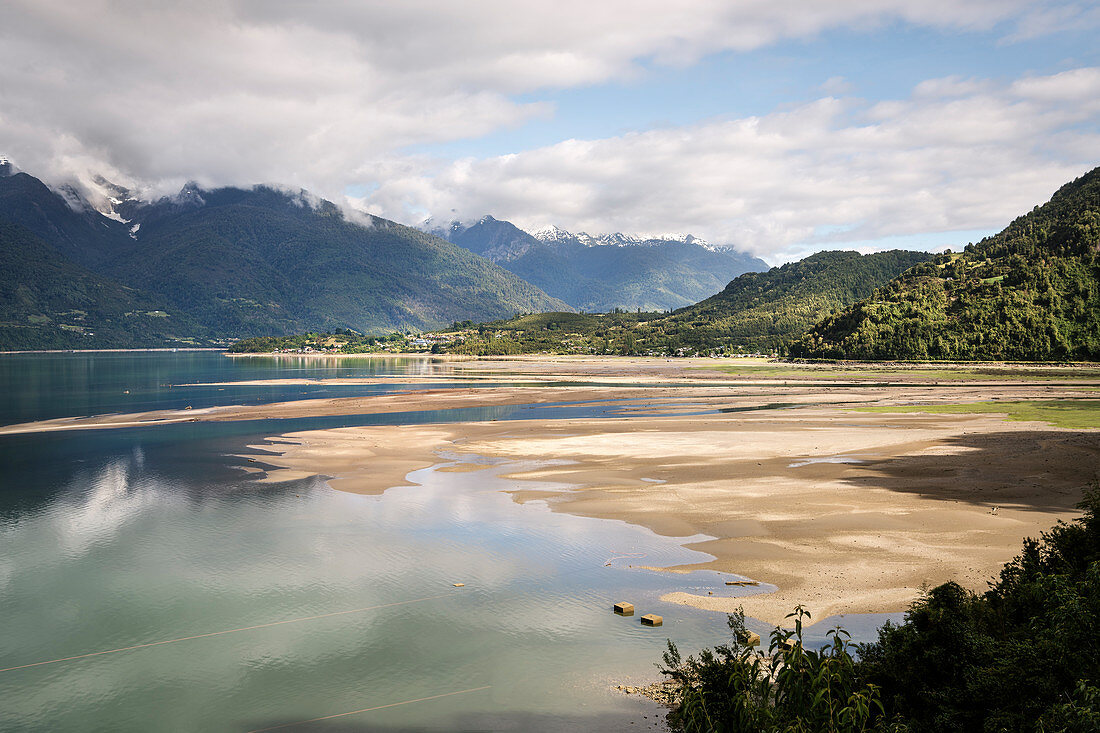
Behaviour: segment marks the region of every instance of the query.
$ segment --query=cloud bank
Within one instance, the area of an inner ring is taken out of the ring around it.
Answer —
[[[409,222],[425,211],[491,212],[530,225],[554,222],[573,229],[637,231],[686,230],[767,255],[802,242],[993,226],[1039,200],[1096,155],[1096,69],[1084,68],[1058,75],[997,82],[971,79],[933,79],[896,102],[873,104],[849,97],[844,79],[830,79],[818,101],[760,117],[716,120],[598,140],[572,140],[495,159],[431,160],[405,153],[411,147],[485,136],[554,114],[552,102],[524,101],[556,90],[639,78],[651,64],[685,68],[718,51],[745,52],[843,27],[867,32],[900,23],[953,32],[998,30],[1006,41],[1097,21],[1095,7],[1021,0],[858,0],[824,3],[813,0],[724,2],[720,0],[577,2],[329,2],[307,5],[287,0],[196,0],[187,4],[126,0],[0,0],[0,150],[23,169],[52,181],[100,175],[151,194],[172,191],[190,179],[206,186],[278,182],[338,198],[351,185],[371,188],[363,204],[385,216]]]
[[[431,160],[397,159],[380,165],[374,175],[383,182],[362,204],[390,216],[406,216],[409,202],[418,202],[429,211],[490,212],[529,228],[564,222],[568,229],[602,231],[610,216],[622,230],[647,233],[669,230],[693,231],[713,241],[784,260],[837,243],[923,233],[998,229],[1050,196],[1054,189],[1100,162],[1100,68],[1086,68],[1006,83],[950,78],[930,80],[918,85],[908,99],[876,103],[830,97],[767,116],[711,121],[689,127],[655,130],[599,140],[569,140],[553,146],[500,157],[463,160],[436,167]]]

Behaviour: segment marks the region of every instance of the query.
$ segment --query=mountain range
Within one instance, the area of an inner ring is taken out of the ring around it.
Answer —
[[[961,253],[886,252],[864,255],[854,252],[821,252],[763,273],[746,273],[732,280],[721,292],[675,312],[544,313],[479,324],[464,322],[431,337],[432,350],[472,354],[552,353],[682,355],[740,352],[768,352],[812,358],[978,361],[1100,360],[1100,171],[1099,167],[1061,187],[1048,202],[1017,218],[998,234],[966,246]],[[515,240],[504,237],[484,242],[486,249],[505,256]],[[548,238],[579,239],[558,230],[540,234]],[[610,242],[586,244],[595,249],[617,249]]]
[[[617,234],[594,237],[553,228],[531,233],[490,216],[428,232],[337,206],[303,191],[264,186],[207,190],[191,183],[175,195],[147,202],[100,178],[92,195],[71,186],[50,187],[0,159],[0,349],[136,347],[212,344],[239,338],[325,330],[368,334],[429,330],[459,321],[468,337],[461,347],[471,353],[570,349],[585,353],[709,353],[733,350],[770,351],[815,358],[990,360],[1100,359],[1100,168],[1061,187],[1048,202],[1015,220],[998,234],[949,254],[824,252],[770,270],[755,258],[687,236],[644,239]]]
[[[769,269],[764,261],[732,249],[716,247],[690,235],[649,238],[638,238],[619,233],[597,236],[574,234],[555,227],[529,233],[508,222],[485,216],[473,224],[451,223],[446,226],[435,226],[430,219],[421,227],[486,258],[582,311],[604,312],[616,309],[651,311],[665,311],[689,305],[717,292],[738,275]]]
[[[0,283],[0,349],[193,345],[256,335],[350,329],[365,333],[428,329],[459,320],[487,321],[526,312],[627,309],[666,310],[692,303],[722,289],[729,280],[746,271],[766,269],[764,261],[727,249],[712,247],[693,237],[639,239],[620,234],[599,238],[552,229],[533,235],[488,216],[469,226],[454,225],[433,233],[340,207],[302,191],[263,186],[207,190],[190,183],[173,196],[145,202],[125,188],[100,178],[83,185],[49,185],[0,159],[0,259],[6,265]]]
[[[110,208],[101,213],[73,188],[50,189],[41,181],[6,164],[0,170],[0,257],[6,266],[0,282],[0,348],[180,345],[253,335],[321,329],[351,329],[368,332],[429,328],[463,318],[488,320],[521,312],[571,310],[571,306],[468,250],[418,230],[365,214],[351,215],[330,202],[270,187],[205,189],[189,184],[175,196],[143,203],[118,186],[111,189]]]

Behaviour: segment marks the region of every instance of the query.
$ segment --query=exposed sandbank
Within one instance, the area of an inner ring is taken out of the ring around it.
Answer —
[[[722,612],[743,605],[750,615],[776,623],[797,604],[804,604],[817,620],[834,613],[901,611],[926,587],[952,579],[979,591],[1020,548],[1020,541],[1072,516],[1082,488],[1094,481],[1100,468],[1100,431],[1062,430],[1040,423],[1008,422],[995,415],[944,415],[852,412],[851,407],[1080,398],[1080,381],[944,381],[924,374],[899,382],[895,373],[880,377],[836,369],[845,379],[785,378],[790,365],[749,364],[751,376],[706,371],[712,360],[552,358],[460,362],[453,373],[386,379],[388,383],[468,380],[461,388],[416,390],[366,397],[311,399],[273,404],[56,419],[0,428],[2,433],[157,425],[162,423],[367,414],[503,405],[598,401],[613,417],[347,428],[293,433],[256,447],[268,453],[249,468],[271,465],[261,480],[275,481],[321,474],[340,490],[377,493],[405,483],[408,472],[443,462],[442,452],[516,461],[516,477],[551,481],[576,487],[560,491],[516,490],[516,501],[545,500],[555,511],[627,521],[673,537],[714,537],[691,545],[715,558],[680,570],[708,568],[744,575],[780,587],[777,593],[734,598],[734,588],[708,597],[673,591],[665,599]],[[478,386],[486,378],[499,382],[566,382],[566,386]]]
[[[677,570],[711,569],[740,574],[780,587],[777,593],[740,597],[672,592],[664,599],[726,613],[743,604],[748,615],[776,624],[797,604],[803,604],[819,619],[835,613],[901,611],[925,588],[952,579],[978,591],[1020,549],[1020,541],[1075,515],[1073,506],[1100,460],[1100,434],[1058,430],[1042,425],[1006,422],[989,416],[865,415],[829,407],[713,416],[484,423],[430,426],[346,428],[289,435],[263,448],[277,452],[261,460],[276,467],[268,481],[322,473],[334,477],[334,488],[373,494],[403,483],[407,472],[441,462],[439,451],[522,461],[541,460],[554,463],[515,474],[516,478],[569,483],[577,488],[564,491],[516,491],[517,501],[545,500],[555,511],[628,521],[674,537],[705,535],[716,538],[690,545],[714,556],[713,560]],[[840,456],[862,463],[818,462]]]

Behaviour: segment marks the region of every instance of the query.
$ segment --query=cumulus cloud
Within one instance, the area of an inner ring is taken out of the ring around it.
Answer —
[[[814,0],[605,0],[439,2],[435,0],[335,0],[306,6],[290,0],[195,0],[186,4],[129,0],[0,0],[0,150],[22,168],[53,181],[101,175],[150,194],[172,191],[190,179],[207,186],[275,181],[338,198],[349,185],[378,186],[364,203],[381,214],[408,221],[424,211],[490,211],[526,222],[555,222],[574,228],[646,231],[684,229],[768,254],[808,239],[995,224],[1077,169],[1096,140],[1072,125],[1094,120],[1095,108],[1071,99],[1095,89],[1094,69],[1019,80],[1009,88],[981,80],[951,79],[928,83],[906,100],[872,106],[834,96],[762,117],[715,121],[600,140],[572,140],[495,159],[440,161],[402,154],[411,146],[475,138],[553,114],[552,103],[528,101],[561,89],[638,77],[649,65],[688,66],[717,51],[744,52],[841,27],[870,30],[899,22],[952,31],[994,31],[1007,39],[1092,18],[1072,3],[1031,0],[847,0],[825,3]],[[823,94],[848,94],[844,80],[835,77]],[[1043,151],[1029,135],[1056,135]]]
[[[328,2],[307,6],[288,0],[198,0],[186,4],[129,0],[2,0],[3,21],[0,25],[0,148],[25,168],[48,176],[85,175],[88,168],[163,190],[190,178],[209,184],[281,180],[333,192],[360,179],[364,165],[403,146],[480,136],[551,112],[547,105],[514,102],[515,93],[596,83],[637,75],[641,61],[684,66],[718,50],[753,50],[786,38],[806,37],[839,25],[870,27],[898,20],[940,28],[985,29],[1047,5],[1023,0],[853,0],[825,3],[809,0],[725,2],[718,0],[618,0],[596,3],[574,0],[517,4],[508,0],[455,3],[429,0]]]
[[[384,183],[362,203],[391,216],[406,216],[411,201],[431,211],[492,212],[531,228],[553,223],[573,229],[601,231],[609,225],[635,233],[683,229],[775,259],[787,259],[827,245],[922,233],[997,229],[1046,198],[1061,184],[1094,167],[1100,146],[1100,69],[1088,68],[1007,83],[951,78],[922,82],[908,98],[872,104],[829,97],[774,114],[629,134],[600,140],[573,140],[512,155],[435,165],[432,161],[401,159],[380,165],[375,174]]]

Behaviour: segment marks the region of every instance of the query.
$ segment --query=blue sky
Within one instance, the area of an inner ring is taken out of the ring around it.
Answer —
[[[793,103],[808,102],[831,93],[882,101],[907,96],[912,88],[926,79],[955,76],[1010,80],[1027,75],[1045,75],[1079,67],[1100,65],[1100,51],[1095,28],[1067,29],[1051,36],[1004,43],[1005,25],[985,31],[940,32],[895,21],[885,28],[871,30],[839,29],[749,52],[715,53],[681,69],[644,62],[637,79],[566,89],[542,89],[513,97],[519,103],[550,102],[554,112],[513,129],[499,130],[479,138],[412,147],[410,151],[451,157],[503,155],[572,138],[603,138],[637,130],[683,125],[713,117],[764,115]]]
[[[687,232],[779,263],[824,248],[957,247],[997,230],[1100,162],[1100,4],[1070,0],[796,0],[601,0],[445,2],[441,0],[330,0],[307,7],[290,0],[208,0],[200,3],[151,5],[133,0],[0,0],[0,153],[49,182],[77,182],[94,198],[99,174],[149,195],[172,192],[191,179],[207,186],[270,183],[302,188],[397,221],[473,219],[489,213],[531,230],[552,224],[575,231],[647,234]]]

